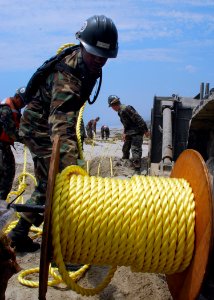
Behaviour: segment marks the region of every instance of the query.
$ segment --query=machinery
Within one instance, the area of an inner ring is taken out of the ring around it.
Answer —
[[[214,164],[214,88],[209,89],[209,83],[206,83],[204,92],[204,83],[200,84],[200,91],[194,98],[179,96],[174,94],[170,97],[165,97],[155,96],[151,116],[151,141],[149,153],[148,175],[169,177],[174,164],[181,153],[187,149],[193,149],[199,152],[203,158],[205,162],[209,172],[212,189],[212,199],[214,194],[213,192]],[[208,266],[201,291],[201,295],[198,299],[214,299],[214,275],[213,236],[212,238]],[[200,171],[193,167],[189,172],[195,176]]]
[[[204,83],[201,82],[200,91],[194,98],[179,96],[174,94],[170,97],[155,96],[153,107],[151,114],[151,144],[149,156],[149,174],[152,175],[166,176],[170,173],[174,163],[182,152],[186,149],[193,149],[198,151],[204,159],[206,163],[211,175],[213,175],[214,169],[214,88],[209,90],[209,83],[206,83],[204,93]]]

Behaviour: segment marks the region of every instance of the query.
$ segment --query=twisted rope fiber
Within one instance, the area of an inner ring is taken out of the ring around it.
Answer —
[[[54,253],[54,259],[64,282],[72,289],[81,294],[90,296],[100,292],[110,281],[116,270],[117,266],[131,266],[132,271],[141,272],[149,272],[171,274],[184,271],[190,263],[194,249],[195,204],[191,186],[183,179],[134,176],[130,179],[122,179],[102,178],[93,176],[89,177],[83,169],[77,166],[69,166],[56,176],[51,217],[52,221],[52,241]],[[81,287],[70,278],[65,266],[67,262],[100,265],[112,265],[106,279],[95,288],[90,289]]]
[[[40,270],[39,267],[38,267],[26,270],[24,270],[18,274],[18,280],[21,284],[34,288],[39,287],[39,281],[36,281],[25,279],[26,276],[31,275],[37,273],[39,273]],[[48,280],[48,286],[55,286],[61,283],[63,283],[62,277],[58,274],[58,269],[56,268],[50,267],[49,270],[49,277],[53,277],[52,278],[51,280]],[[89,266],[87,265],[85,265],[77,271],[73,272],[69,272],[69,277],[73,279],[72,280],[76,281],[80,279],[88,268]]]

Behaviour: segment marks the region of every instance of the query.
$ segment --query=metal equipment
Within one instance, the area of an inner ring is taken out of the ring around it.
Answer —
[[[174,94],[170,97],[155,96],[151,117],[151,144],[149,158],[149,175],[153,175],[168,176],[173,166],[173,164],[181,153],[186,149],[195,149],[200,153],[206,162],[211,174],[213,174],[214,168],[214,144],[213,140],[214,134],[214,89],[209,90],[209,83],[206,84],[205,93],[204,92],[204,83],[201,83],[199,95],[198,93],[194,98],[179,96]]]

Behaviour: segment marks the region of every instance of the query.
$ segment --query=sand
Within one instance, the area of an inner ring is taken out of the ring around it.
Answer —
[[[129,267],[118,267],[116,273],[108,286],[99,294],[94,296],[88,297],[80,295],[69,289],[63,284],[53,287],[48,287],[46,298],[51,300],[66,299],[71,299],[78,300],[82,299],[119,300],[137,300],[141,299],[150,300],[168,300],[172,299],[166,282],[165,275],[161,274],[137,273],[133,273]],[[134,170],[130,161],[121,159],[122,153],[122,142],[114,137],[107,141],[102,141],[98,134],[96,141],[93,145],[89,144],[84,144],[84,155],[86,160],[89,161],[88,168],[90,175],[98,175],[104,177],[112,177],[129,178],[133,175]],[[30,300],[38,299],[38,288],[27,287],[19,283],[17,278],[18,274],[12,277],[9,281],[6,296],[7,300]],[[106,274],[108,267],[100,267],[92,266],[79,283],[85,287],[95,287]],[[34,268],[39,266],[40,255],[40,251],[32,254],[28,253],[21,254],[17,253],[17,261],[23,270]],[[16,143],[14,152],[15,154],[17,167],[16,172],[16,179],[14,183],[14,191],[18,185],[17,179],[23,170],[24,155],[23,145]],[[143,147],[142,170],[142,174],[146,174],[148,149],[148,143],[144,143]],[[24,195],[24,199],[27,199],[33,190],[33,183],[31,179],[27,179],[28,188]],[[28,151],[27,158],[27,172],[33,173],[33,165],[31,157]],[[38,275],[28,275],[28,278],[37,281]],[[41,236],[36,240],[41,241]],[[110,168],[112,161],[112,170]]]

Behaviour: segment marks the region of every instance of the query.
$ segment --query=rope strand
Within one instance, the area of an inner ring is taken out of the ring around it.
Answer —
[[[194,196],[188,183],[183,179],[134,176],[130,179],[101,178],[93,176],[89,177],[85,171],[77,166],[69,166],[57,175],[53,199],[52,214],[52,240],[55,260],[62,278],[70,288],[83,295],[93,295],[99,292],[109,282],[118,266],[130,266],[133,271],[171,274],[183,271],[190,263],[194,249],[194,227],[195,223]],[[93,289],[85,289],[74,282],[66,272],[65,262],[112,266],[105,280],[97,287]]]

